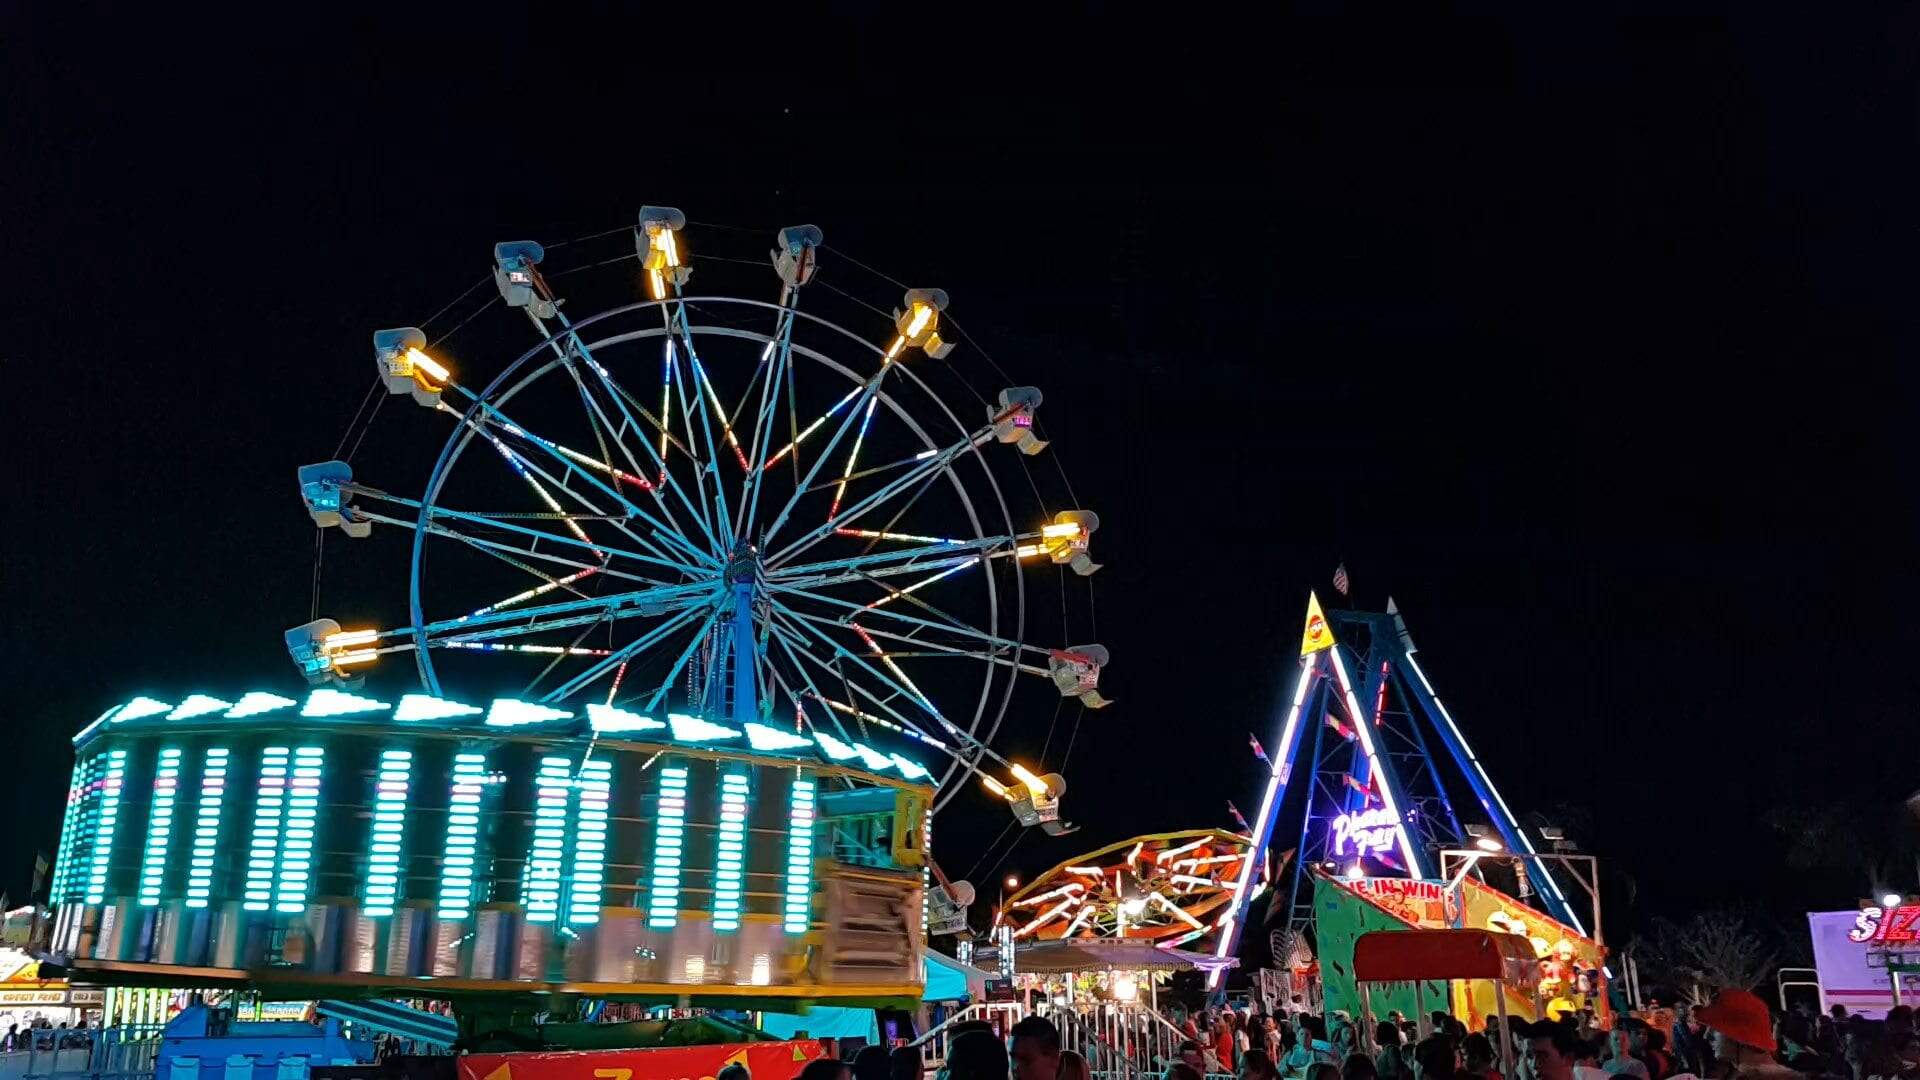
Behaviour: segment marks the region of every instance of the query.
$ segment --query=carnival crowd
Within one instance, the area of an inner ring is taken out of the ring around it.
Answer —
[[[1447,1013],[1431,1013],[1424,1033],[1407,1018],[1392,1012],[1365,1039],[1345,1013],[1271,1015],[1225,1008],[1189,1014],[1176,1009],[1166,1018],[1188,1036],[1160,1067],[1163,1080],[1198,1080],[1229,1075],[1241,1080],[1778,1080],[1920,1080],[1920,1037],[1911,1007],[1894,1007],[1882,1021],[1849,1015],[1843,1005],[1824,1015],[1805,1005],[1779,1016],[1752,992],[1727,989],[1706,1006],[1678,1006],[1670,1030],[1629,1015],[1602,1031],[1590,1012],[1555,1020],[1512,1022],[1504,1034],[1497,1018],[1475,1032]],[[1063,1045],[1058,1028],[1042,1016],[1021,1019],[1005,1040],[986,1025],[954,1033],[940,1077],[948,1080],[1093,1080],[1087,1060]],[[923,1073],[917,1049],[866,1047],[851,1063],[825,1060],[810,1063],[797,1080],[918,1080]]]

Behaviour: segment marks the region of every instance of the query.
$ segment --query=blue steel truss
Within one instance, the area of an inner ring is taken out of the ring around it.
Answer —
[[[1328,611],[1333,645],[1301,656],[1283,725],[1271,752],[1269,777],[1253,830],[1256,840],[1215,952],[1233,956],[1246,923],[1259,916],[1249,910],[1252,872],[1259,854],[1277,842],[1295,853],[1283,866],[1279,851],[1271,858],[1291,934],[1309,933],[1313,925],[1312,866],[1343,875],[1438,878],[1440,849],[1462,847],[1468,824],[1489,824],[1510,853],[1529,855],[1538,853],[1415,658],[1416,647],[1391,599],[1386,612]],[[1333,825],[1344,814],[1351,821],[1372,810],[1371,821],[1391,820],[1393,833],[1383,849],[1358,850],[1351,840],[1341,845]],[[1546,913],[1579,930],[1582,925],[1556,880],[1536,859],[1529,868]]]

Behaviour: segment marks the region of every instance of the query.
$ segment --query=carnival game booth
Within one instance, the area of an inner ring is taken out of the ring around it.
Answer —
[[[1412,1014],[1426,1035],[1427,1002],[1421,996],[1422,987],[1487,983],[1494,989],[1487,995],[1494,1004],[1501,1030],[1508,1030],[1508,1015],[1504,1006],[1509,994],[1523,995],[1537,991],[1538,961],[1532,943],[1517,934],[1467,929],[1372,931],[1361,935],[1354,944],[1353,976],[1361,992],[1361,1031],[1370,1041],[1376,1016],[1372,1000],[1372,987],[1382,984],[1411,986],[1416,994]],[[1502,1075],[1510,1072],[1511,1039],[1497,1039]]]
[[[1342,878],[1315,872],[1315,895],[1318,956],[1326,1009],[1358,1015],[1364,1004],[1354,965],[1358,940],[1371,933],[1458,929],[1491,931],[1520,938],[1533,952],[1532,982],[1465,980],[1452,983],[1411,981],[1372,990],[1372,1006],[1380,1016],[1390,1011],[1422,1017],[1427,1009],[1445,1007],[1472,1030],[1479,1030],[1490,1017],[1508,1015],[1532,1019],[1591,1007],[1604,1024],[1609,1014],[1603,983],[1605,947],[1470,876],[1455,884],[1404,878]]]
[[[913,1009],[923,992],[925,817],[934,790],[928,771],[911,760],[827,736],[590,706],[582,714],[508,699],[473,705],[413,693],[391,702],[323,687],[301,701],[258,690],[229,701],[198,694],[174,704],[138,697],[83,730],[52,882],[51,958],[87,980],[128,985],[256,988],[264,998],[453,998],[466,1035],[469,1015],[543,1012],[543,994],[768,1010],[806,1001]]]

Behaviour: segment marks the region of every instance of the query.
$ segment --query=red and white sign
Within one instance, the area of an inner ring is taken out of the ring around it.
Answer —
[[[785,1080],[798,1074],[808,1062],[825,1056],[817,1039],[600,1051],[471,1054],[456,1059],[460,1080],[711,1080],[726,1064],[741,1063],[755,1076]]]

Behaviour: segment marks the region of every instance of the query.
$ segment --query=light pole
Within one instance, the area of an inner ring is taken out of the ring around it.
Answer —
[[[1592,936],[1595,944],[1605,946],[1596,856],[1563,852],[1527,853],[1506,852],[1495,842],[1482,840],[1472,849],[1445,849],[1440,852],[1442,876],[1450,889],[1457,887],[1478,861],[1485,859],[1512,861],[1523,875],[1526,863],[1552,861],[1560,863],[1586,892],[1590,900],[1594,920]]]

